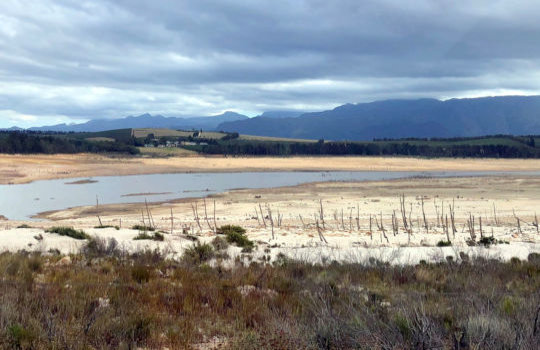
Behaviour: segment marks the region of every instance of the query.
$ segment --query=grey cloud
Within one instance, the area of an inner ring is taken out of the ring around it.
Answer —
[[[536,44],[540,36],[540,5],[535,1],[437,1],[421,0],[405,2],[388,0],[368,1],[346,0],[250,1],[228,0],[186,1],[104,0],[85,1],[66,0],[31,2],[5,0],[0,3],[0,117],[3,109],[34,116],[62,116],[85,119],[122,116],[133,113],[151,112],[171,115],[216,113],[228,109],[257,112],[267,109],[297,107],[304,109],[327,108],[337,104],[387,98],[464,96],[481,92],[494,94],[509,91],[535,93],[539,92],[540,50]]]

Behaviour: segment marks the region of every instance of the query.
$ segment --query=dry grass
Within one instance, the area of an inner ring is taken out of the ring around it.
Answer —
[[[533,349],[540,340],[539,310],[540,300],[540,262],[538,256],[531,256],[529,260],[503,263],[481,259],[457,264],[453,262],[402,267],[373,262],[367,265],[347,264],[312,265],[283,258],[273,265],[253,262],[248,266],[239,262],[232,268],[210,267],[203,262],[211,258],[210,248],[196,250],[196,259],[166,260],[153,251],[127,256],[110,243],[90,241],[84,254],[73,256],[69,266],[57,264],[59,256],[28,255],[24,253],[0,255],[0,269],[3,273],[0,285],[0,347],[25,349],[64,348],[74,349],[163,348],[205,348],[218,343],[225,349],[434,349]]]

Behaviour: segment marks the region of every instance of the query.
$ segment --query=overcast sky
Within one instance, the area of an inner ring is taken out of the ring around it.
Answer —
[[[254,116],[262,111],[281,109],[322,110],[346,103],[366,102],[380,99],[426,97],[445,98],[495,95],[540,93],[540,2],[536,0],[503,1],[491,0],[374,0],[294,0],[286,1],[176,0],[0,0],[0,127],[41,125],[101,118],[121,117],[132,114],[159,113],[168,116],[218,114],[228,109]]]

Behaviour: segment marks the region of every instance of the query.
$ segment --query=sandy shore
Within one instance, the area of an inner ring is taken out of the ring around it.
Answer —
[[[38,180],[65,178],[163,173],[208,172],[277,171],[435,171],[540,171],[540,159],[428,159],[397,157],[244,157],[199,157],[144,158],[140,157],[122,158],[114,158],[91,154],[79,154],[75,155],[0,155],[0,184],[8,184],[25,183]]]
[[[185,199],[167,203],[152,203],[150,209],[155,226],[165,232],[165,242],[133,241],[138,232],[130,229],[133,225],[142,224],[141,211],[146,211],[142,204],[121,204],[96,207],[82,207],[48,213],[41,216],[49,221],[25,223],[33,228],[16,229],[22,222],[5,221],[1,225],[2,248],[12,250],[23,249],[38,250],[59,249],[66,253],[76,251],[82,243],[71,239],[43,233],[43,229],[55,225],[81,228],[91,235],[117,239],[122,247],[129,251],[159,248],[179,257],[185,248],[193,244],[184,233],[196,236],[201,242],[210,242],[215,236],[213,229],[214,225],[236,224],[246,228],[248,237],[258,243],[258,249],[247,257],[237,248],[230,248],[230,257],[243,256],[249,259],[277,259],[279,252],[293,257],[315,261],[342,260],[357,261],[374,258],[402,263],[414,263],[423,260],[444,259],[448,254],[459,260],[459,252],[505,259],[513,257],[526,258],[530,252],[540,253],[540,234],[534,225],[536,213],[540,213],[540,177],[526,176],[421,179],[344,183],[319,183],[274,189],[236,190],[206,199],[208,220],[205,219],[203,199]],[[474,215],[475,240],[491,236],[499,243],[488,248],[467,245],[472,236],[467,221]],[[455,232],[450,227],[448,236],[445,231],[446,217],[451,222],[450,205],[454,206]],[[408,231],[403,223],[399,197],[404,194]],[[120,230],[94,228],[98,223],[98,214],[104,225],[122,226]],[[437,243],[449,239],[453,242],[451,247],[438,248]],[[392,228],[392,215],[398,220],[397,233]],[[199,214],[198,223],[194,214],[194,206]],[[34,238],[40,234],[45,238],[39,241]],[[171,209],[173,213],[173,223],[171,235]],[[424,203],[425,223],[423,218],[422,199]],[[323,220],[320,212],[321,202],[323,207]],[[216,204],[216,213],[214,221],[214,199]]]

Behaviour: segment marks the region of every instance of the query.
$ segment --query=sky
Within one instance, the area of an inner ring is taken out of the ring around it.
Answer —
[[[267,110],[324,110],[346,103],[357,103],[384,99],[432,97],[441,99],[516,94],[540,94],[540,1],[454,0],[292,0],[288,1],[190,0],[1,0],[0,5],[0,127],[49,125],[148,113],[175,116],[215,115],[230,110],[253,116]]]

